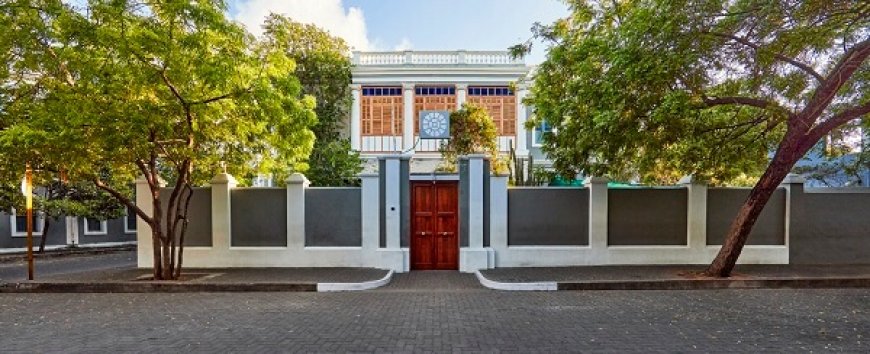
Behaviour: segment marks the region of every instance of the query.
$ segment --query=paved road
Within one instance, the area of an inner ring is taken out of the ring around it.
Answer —
[[[51,276],[62,277],[63,275],[81,272],[136,267],[136,251],[121,251],[104,254],[87,254],[52,257],[40,257],[35,259],[35,279],[39,280]],[[27,261],[15,261],[17,262],[0,263],[0,281],[20,281],[27,279]]]
[[[523,293],[490,291],[479,287],[470,276],[453,273],[415,273],[400,276],[389,286],[375,291],[340,293],[66,294],[0,294],[0,347],[2,351],[75,352],[137,351],[160,352],[251,352],[295,351],[299,352],[444,351],[479,352],[571,352],[578,351],[633,352],[754,352],[760,350],[794,352],[823,351],[870,352],[870,290],[759,290],[544,292]]]

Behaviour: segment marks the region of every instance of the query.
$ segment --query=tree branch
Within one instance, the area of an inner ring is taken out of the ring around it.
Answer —
[[[107,185],[103,181],[98,178],[94,178],[93,182],[98,188],[103,190],[110,194],[131,209],[140,217],[147,223],[152,224],[152,218],[148,215],[143,212],[135,203],[125,196]]]
[[[837,94],[840,88],[851,78],[854,73],[870,55],[870,39],[866,39],[847,51],[836,65],[829,75],[820,85],[815,92],[803,111],[799,114],[801,122],[805,123],[808,128],[813,125],[815,121],[826,109]]]
[[[734,96],[728,97],[703,97],[702,99],[707,108],[722,105],[737,105],[750,106],[758,108],[765,109],[772,107],[780,107],[772,101],[757,98]]]
[[[833,116],[811,129],[806,135],[806,144],[814,144],[825,135],[829,133],[834,129],[853,120],[870,113],[870,102],[847,109]]]
[[[821,82],[825,80],[825,78],[808,65],[800,62],[792,58],[777,53],[773,56],[779,60],[792,65],[802,70],[816,79]],[[705,31],[702,31],[702,33],[729,39],[749,47],[757,51],[760,49],[760,46],[748,40],[748,39],[730,34]]]

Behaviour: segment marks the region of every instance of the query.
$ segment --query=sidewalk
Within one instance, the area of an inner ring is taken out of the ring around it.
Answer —
[[[479,271],[477,275],[482,284],[488,288],[500,290],[674,290],[738,288],[823,288],[870,287],[870,265],[738,265],[730,278],[710,278],[699,275],[706,269],[705,265],[627,266],[589,266],[534,268],[501,268]]]
[[[253,292],[276,291],[347,291],[372,289],[388,284],[392,276],[392,271],[370,268],[241,268],[219,269],[184,269],[181,281],[149,281],[151,274],[150,270],[127,267],[119,269],[91,271],[42,277],[34,282],[23,281],[0,283],[0,293],[21,292],[121,293],[142,292]]]

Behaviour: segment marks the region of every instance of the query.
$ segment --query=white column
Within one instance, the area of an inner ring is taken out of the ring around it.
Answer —
[[[508,175],[494,175],[490,177],[490,248],[493,250],[504,249],[508,247],[508,243],[507,239],[508,233],[508,191],[507,187]],[[490,252],[489,267],[497,267],[495,251]]]
[[[462,157],[468,160],[468,193],[467,197],[468,213],[468,248],[460,248],[460,271],[465,272],[473,272],[482,269],[487,269],[491,267],[490,260],[495,258],[491,251],[483,248],[484,228],[484,178],[488,178],[484,169],[484,162],[487,158],[486,155],[478,154]]]
[[[368,173],[360,175],[361,181],[361,212],[362,248],[367,252],[376,250],[379,246],[380,227],[379,222],[379,178],[378,174]]]
[[[457,110],[461,109],[462,105],[466,102],[467,98],[467,84],[457,84],[455,85],[456,91],[456,96]]]
[[[527,112],[525,104],[523,102],[528,92],[527,84],[517,85],[516,100],[516,112],[517,116],[516,123],[516,130],[517,134],[516,141],[516,154],[519,156],[528,156],[527,139],[527,132],[525,125],[527,118]]]
[[[585,184],[589,190],[589,244],[591,248],[599,253],[603,252],[608,247],[608,187],[607,189],[608,178],[602,177],[590,177],[586,179]]]
[[[403,135],[402,144],[403,142],[402,150],[409,153],[414,153],[410,150],[414,147],[414,89],[414,84],[405,83],[402,85],[403,89]]]
[[[352,149],[358,151],[361,149],[361,85],[355,84],[351,85],[352,101],[350,123],[350,140]]]
[[[225,250],[230,248],[231,242],[231,191],[238,183],[232,175],[225,173],[219,173],[212,178],[211,183],[211,201],[212,223],[212,248],[218,250]]]
[[[384,191],[385,203],[384,205],[386,238],[386,248],[392,249],[396,249],[400,248],[401,223],[401,214],[400,161],[399,156],[390,156],[385,158],[385,165],[386,190]]]
[[[781,186],[785,188],[786,192],[784,224],[784,245],[788,248],[790,244],[790,231],[793,207],[792,209],[793,199],[795,194],[804,192],[804,186],[806,179],[799,175],[789,173],[781,183]]]
[[[141,218],[137,218],[137,264],[139,268],[151,268],[153,265],[153,251],[154,247],[152,234],[150,226]],[[135,201],[138,208],[147,215],[153,216],[153,208],[151,192],[149,185],[143,175],[135,180],[136,190]],[[165,184],[161,179],[158,186],[163,187]]]
[[[687,218],[688,222],[687,229],[687,245],[693,252],[697,252],[697,256],[703,260],[707,241],[706,229],[707,225],[707,185],[694,179],[692,176],[685,176],[678,182],[687,188],[688,201],[687,208]]]
[[[300,173],[293,173],[288,178],[286,182],[287,186],[287,196],[286,200],[287,206],[287,247],[290,249],[302,250],[305,246],[305,190],[310,184],[306,177]]]

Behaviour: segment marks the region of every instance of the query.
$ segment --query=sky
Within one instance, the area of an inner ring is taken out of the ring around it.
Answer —
[[[530,28],[534,22],[550,23],[568,13],[567,5],[557,0],[230,0],[230,16],[243,24],[254,34],[262,33],[260,26],[267,15],[272,12],[283,14],[299,22],[312,23],[346,40],[353,49],[365,51],[420,50],[503,50],[512,45],[520,43],[531,37]],[[537,43],[533,51],[525,60],[530,64],[536,64],[542,61],[545,55],[544,45]]]

